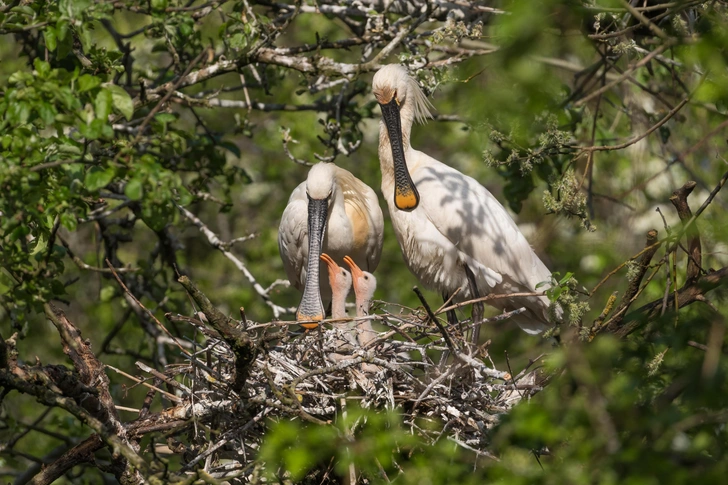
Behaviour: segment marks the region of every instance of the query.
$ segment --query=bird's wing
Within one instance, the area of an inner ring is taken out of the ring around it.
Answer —
[[[292,193],[282,216],[278,236],[279,250],[289,282],[296,288],[302,291],[305,278],[305,268],[308,251],[308,204],[306,194],[305,182],[299,185]]]
[[[378,265],[381,256],[383,241],[383,215],[376,194],[373,189],[344,169],[337,167],[337,182],[344,195],[345,209],[351,222],[354,235],[354,246],[352,256],[360,254],[365,256],[366,261],[357,261],[365,270],[373,272]]]
[[[533,290],[538,282],[550,279],[550,272],[537,256],[506,210],[489,191],[474,179],[420,152],[415,152],[421,161],[412,175],[421,197],[420,203],[428,217],[437,230],[457,247],[459,251],[471,259],[470,264],[477,263],[501,275],[516,284],[525,286]]]

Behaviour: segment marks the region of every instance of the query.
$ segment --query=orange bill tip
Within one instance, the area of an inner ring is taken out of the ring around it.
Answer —
[[[415,192],[408,188],[407,189],[401,190],[397,189],[395,193],[395,204],[397,208],[401,210],[408,211],[415,209],[418,205],[419,201],[417,196]]]
[[[306,315],[300,312],[296,312],[296,320],[305,322],[307,323],[300,323],[299,325],[304,328],[309,329],[314,329],[318,327],[320,323],[314,323],[324,320],[325,316],[321,313],[313,315]]]

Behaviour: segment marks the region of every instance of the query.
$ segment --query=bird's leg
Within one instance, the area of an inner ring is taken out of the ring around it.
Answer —
[[[479,339],[480,325],[483,319],[484,309],[483,302],[475,302],[472,307],[472,318],[473,328],[470,341],[475,346],[477,346]],[[467,264],[464,264],[465,273],[468,280],[472,299],[476,299],[481,297],[477,285],[474,274]]]
[[[448,323],[448,328],[454,328],[455,326],[459,326],[459,322],[455,310],[453,309],[446,312]],[[445,350],[441,355],[439,365],[440,369],[444,369],[450,354],[449,350]],[[450,299],[450,295],[443,291],[443,301],[446,305]]]
[[[455,310],[453,309],[446,312],[449,327],[453,327],[459,323]],[[443,292],[443,301],[446,305],[449,300],[451,296],[446,293],[447,292]]]

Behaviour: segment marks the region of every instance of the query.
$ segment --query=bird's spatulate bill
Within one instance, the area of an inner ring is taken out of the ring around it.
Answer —
[[[306,279],[302,299],[296,313],[297,321],[319,322],[325,318],[325,311],[320,292],[320,258],[327,217],[328,205],[328,199],[313,199],[308,196],[308,223],[309,245]],[[318,323],[302,323],[301,326],[308,329],[317,328]]]
[[[399,210],[408,211],[414,210],[419,205],[419,194],[412,180],[407,167],[404,153],[400,115],[399,108],[395,96],[389,103],[380,105],[384,121],[388,132],[393,159],[394,168],[395,190],[394,199],[395,205]]]

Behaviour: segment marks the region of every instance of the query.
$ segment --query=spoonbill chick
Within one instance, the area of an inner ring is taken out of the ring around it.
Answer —
[[[356,301],[356,313],[357,317],[361,317],[369,315],[369,309],[377,284],[376,279],[372,273],[363,270],[359,268],[352,258],[345,256],[344,261],[350,268],[351,272]],[[373,328],[370,320],[363,320],[357,323],[357,334],[359,343],[362,347],[366,347],[372,340],[376,338],[376,333]]]
[[[348,316],[345,309],[346,300],[352,285],[352,276],[350,272],[340,266],[326,253],[322,253],[320,259],[326,263],[328,268],[329,284],[332,292],[331,311],[331,317],[334,319],[343,319]]]

